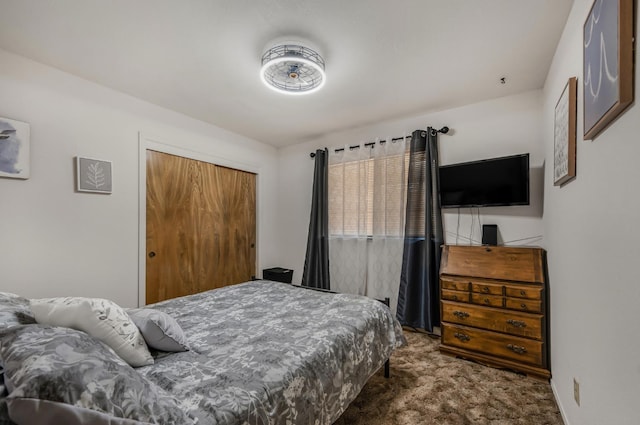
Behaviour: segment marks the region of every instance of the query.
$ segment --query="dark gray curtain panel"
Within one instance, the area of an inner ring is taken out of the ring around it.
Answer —
[[[328,149],[320,150],[316,150],[315,159],[313,189],[311,210],[306,255],[302,279],[302,285],[305,286],[330,290],[328,228]]]
[[[397,310],[397,319],[404,325],[433,332],[433,327],[439,325],[440,317],[439,294],[439,272],[443,238],[442,218],[439,199],[438,159],[437,132],[430,127],[426,130],[417,130],[413,132],[411,141],[408,178],[406,215],[403,260]]]

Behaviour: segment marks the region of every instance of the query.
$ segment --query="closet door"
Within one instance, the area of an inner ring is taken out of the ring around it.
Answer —
[[[255,174],[155,151],[147,150],[146,171],[147,178],[146,215],[146,304],[251,280],[255,273],[256,210],[255,206],[256,178]]]

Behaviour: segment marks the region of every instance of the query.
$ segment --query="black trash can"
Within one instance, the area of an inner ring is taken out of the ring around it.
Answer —
[[[292,281],[293,270],[278,267],[273,268],[263,269],[263,279],[286,283],[291,283]]]

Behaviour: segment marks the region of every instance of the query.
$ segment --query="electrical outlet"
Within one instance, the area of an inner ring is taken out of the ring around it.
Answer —
[[[574,396],[574,398],[578,406],[580,406],[580,393],[579,382],[575,379],[577,378],[573,378]]]

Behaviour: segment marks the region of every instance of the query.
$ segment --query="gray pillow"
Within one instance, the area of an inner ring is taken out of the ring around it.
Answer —
[[[188,351],[189,347],[186,338],[182,329],[175,319],[166,313],[158,310],[150,309],[130,309],[126,311],[139,329],[148,346],[159,351],[172,352],[177,352]]]
[[[30,308],[30,301],[27,299],[12,293],[0,292],[0,328],[24,324],[31,324],[36,323],[34,316]]]
[[[186,424],[194,422],[182,409],[175,398],[132,368],[105,344],[82,331],[67,328],[36,324],[14,327],[0,331],[0,354],[4,361],[5,383],[10,392],[6,399],[10,418],[18,425],[26,424],[33,425],[60,423],[70,425],[89,423],[98,425],[131,424],[139,422],[157,424]]]
[[[32,324],[36,322],[30,308],[30,301],[27,299],[12,293],[4,292],[0,292],[0,329],[27,324]],[[6,401],[6,387],[4,383],[4,374],[2,357],[0,355],[0,425],[12,424],[8,417]]]

